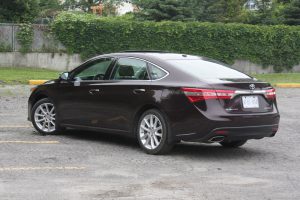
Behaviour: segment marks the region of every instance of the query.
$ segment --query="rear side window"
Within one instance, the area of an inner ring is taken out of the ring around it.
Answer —
[[[238,71],[221,64],[207,61],[198,59],[200,60],[168,60],[167,62],[173,65],[179,69],[189,74],[198,77],[196,78],[207,79],[213,79],[217,78],[217,79],[221,78],[234,79],[248,79],[252,78]]]
[[[147,63],[141,60],[136,59],[132,58],[120,58],[116,64],[113,72],[112,79],[117,80],[149,80],[149,78],[147,68]]]
[[[167,74],[167,72],[151,64],[149,64],[150,75],[151,75],[152,80],[157,80],[162,78],[166,76]]]

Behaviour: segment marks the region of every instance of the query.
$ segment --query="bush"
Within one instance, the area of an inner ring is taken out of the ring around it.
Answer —
[[[129,20],[125,20],[121,18],[105,18],[87,14],[76,14],[67,12],[59,15],[54,21],[52,25],[52,29],[56,36],[66,47],[69,53],[79,53],[85,58],[99,54],[129,50],[163,50],[182,53],[200,55],[216,59],[230,64],[239,59],[246,60],[266,66],[273,65],[276,71],[289,70],[295,65],[299,64],[300,58],[300,27],[278,26],[263,26],[239,24],[206,23],[194,22],[142,22]]]
[[[1,42],[0,40],[0,52],[11,52],[12,50],[12,46],[11,45],[4,42]]]
[[[21,47],[20,50],[21,53],[27,53],[31,51],[32,49],[31,50],[33,39],[34,34],[32,25],[30,24],[26,24],[24,23],[19,25],[19,29],[17,33],[17,39]]]

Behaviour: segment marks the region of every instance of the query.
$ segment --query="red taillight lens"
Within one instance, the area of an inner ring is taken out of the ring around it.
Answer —
[[[276,92],[274,88],[273,89],[267,90],[265,94],[266,98],[272,100],[274,100],[276,97]]]
[[[235,92],[231,90],[214,90],[208,89],[190,88],[182,88],[182,90],[189,100],[194,103],[194,102],[211,99],[231,99]]]

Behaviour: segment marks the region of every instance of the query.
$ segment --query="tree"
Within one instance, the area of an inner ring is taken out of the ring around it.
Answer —
[[[290,25],[300,25],[300,0],[294,0],[285,8],[284,13],[284,23]]]
[[[193,14],[191,9],[185,4],[186,0],[135,0],[134,3],[140,8],[140,12],[137,13],[137,17],[141,19],[148,20],[160,21],[167,20],[180,21],[193,20]]]
[[[206,4],[202,17],[198,20],[202,21],[223,22],[232,22],[236,21],[238,17],[241,13],[244,2],[243,0],[206,0],[208,1],[202,1],[207,3]]]
[[[39,0],[39,8],[40,12],[39,15],[40,17],[53,18],[58,11],[62,10],[62,6],[59,0]]]
[[[11,1],[5,0],[0,0],[0,20],[3,22],[30,22],[34,20],[34,18],[38,15],[39,11],[38,4],[38,0],[9,0]]]
[[[245,2],[245,0],[136,0],[133,2],[141,8],[141,12],[138,14],[140,18],[151,20],[159,21],[164,20],[178,20],[182,21],[189,20],[208,21],[213,22],[232,22],[236,21],[242,10],[243,5]]]
[[[115,4],[115,5],[120,4],[120,3],[125,0],[65,0],[63,4],[63,6],[66,10],[70,10],[79,9],[85,12],[91,12],[91,7],[94,6],[101,4],[107,4],[107,6],[109,6]]]

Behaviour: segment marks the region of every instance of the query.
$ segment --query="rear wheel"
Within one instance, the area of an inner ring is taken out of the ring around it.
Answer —
[[[49,134],[55,134],[62,130],[56,123],[56,112],[54,104],[49,98],[44,98],[35,103],[35,104],[32,109],[31,114],[32,123],[36,130],[40,133],[44,135]]]
[[[231,148],[237,148],[244,145],[247,141],[248,140],[238,140],[234,141],[224,141],[219,143],[224,147]]]
[[[158,154],[166,154],[172,149],[173,145],[168,143],[168,130],[169,132],[168,124],[167,120],[166,120],[161,112],[155,109],[151,109],[143,113],[143,114],[140,118],[137,129],[137,136],[139,143],[141,147],[146,153],[155,155]]]

